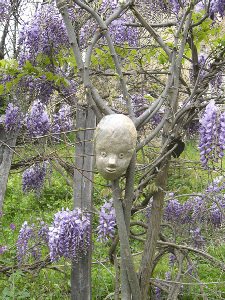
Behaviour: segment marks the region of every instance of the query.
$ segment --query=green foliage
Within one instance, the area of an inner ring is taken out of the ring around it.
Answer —
[[[9,93],[14,86],[18,84],[21,78],[25,76],[33,76],[34,78],[38,78],[42,76],[46,77],[45,81],[48,80],[52,82],[57,86],[60,86],[62,83],[66,88],[70,84],[67,78],[61,75],[60,76],[50,71],[45,71],[45,68],[52,63],[58,67],[58,62],[55,60],[51,61],[45,54],[37,57],[38,64],[37,66],[26,60],[25,66],[19,67],[17,61],[13,60],[0,60],[0,73],[4,73],[13,78],[4,85],[0,85],[0,95],[5,93]],[[61,58],[60,61],[61,64],[65,62],[65,59]],[[75,63],[72,59],[71,62]],[[70,59],[68,57],[68,62]]]
[[[209,45],[211,43],[217,46],[221,38],[220,39],[219,34],[222,28],[217,26],[211,26],[212,24],[212,20],[208,18],[207,18],[198,26],[195,27],[193,31],[194,37],[194,41],[196,46],[199,51],[200,49],[200,45],[202,41],[207,44]],[[203,16],[204,11],[203,11],[199,13],[193,13],[192,18],[194,22],[195,23],[199,22]]]

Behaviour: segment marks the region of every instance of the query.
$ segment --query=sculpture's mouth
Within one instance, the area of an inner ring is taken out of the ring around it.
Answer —
[[[115,173],[116,171],[116,169],[108,168],[106,168],[106,171],[109,173]]]

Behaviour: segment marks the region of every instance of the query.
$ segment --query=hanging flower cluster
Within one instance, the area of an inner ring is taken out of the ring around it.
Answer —
[[[199,12],[204,9],[207,9],[209,6],[209,17],[213,20],[215,20],[219,15],[219,17],[223,17],[224,16],[225,8],[225,0],[212,0],[210,1],[200,0],[196,6],[196,11]]]
[[[109,238],[110,237],[114,237],[115,232],[116,218],[115,214],[115,210],[113,207],[113,201],[111,198],[107,203],[106,200],[104,204],[101,208],[99,222],[99,226],[97,227],[98,231],[98,236],[97,241],[100,241],[106,244]]]
[[[69,41],[65,26],[57,8],[50,4],[45,4],[40,7],[31,22],[25,23],[23,28],[20,32],[19,41],[22,51],[20,57],[20,63],[24,64],[27,60],[32,62],[36,59],[39,54],[50,55],[56,55],[64,48],[69,48]]]
[[[49,228],[49,242],[48,242],[50,253],[50,257],[52,262],[58,261],[63,257],[70,260],[78,260],[81,253],[86,253],[89,244],[90,236],[90,219],[89,214],[84,214],[80,209],[76,209],[71,211],[67,208],[66,210],[58,211],[55,215],[53,222]]]
[[[224,156],[223,150],[225,149],[225,113],[221,113],[216,105],[214,100],[211,100],[207,106],[205,112],[203,116],[199,121],[201,125],[200,128],[200,139],[199,150],[201,151],[200,155],[200,159],[202,163],[202,166],[206,169],[215,167],[212,165]],[[211,163],[211,165],[208,164]]]
[[[29,226],[27,221],[24,222],[19,232],[18,238],[17,241],[18,262],[20,263],[26,258],[31,256],[34,260],[39,260],[41,256],[41,248],[42,244],[46,245],[48,240],[48,232],[49,230],[47,224],[46,224],[38,218],[37,220],[38,222],[38,226],[33,224]]]
[[[38,137],[43,135],[47,133],[50,127],[50,123],[46,110],[46,106],[39,101],[35,101],[30,113],[30,114],[27,115],[27,127],[28,133],[30,137]]]
[[[23,114],[18,106],[13,104],[14,103],[9,103],[6,110],[5,119],[4,118],[6,130],[8,132],[11,130],[17,131],[18,132],[22,126],[23,122],[23,118],[24,118]]]
[[[125,43],[129,45],[130,47],[134,47],[138,46],[138,42],[139,34],[137,27],[127,26],[128,23],[134,23],[134,19],[132,15],[127,12],[116,19],[112,21],[108,27],[110,35],[115,45],[120,45]],[[89,38],[90,40],[96,31],[98,27],[96,21],[93,21],[93,19],[87,18],[86,24],[81,24],[80,39],[80,43],[83,47],[87,47]],[[102,0],[98,12],[103,19],[107,19],[120,5],[119,1]]]
[[[52,126],[51,131],[54,133],[58,133],[68,131],[70,131],[72,127],[72,124],[70,114],[70,107],[65,105],[64,104],[60,110],[59,110],[58,114],[54,114],[53,117]]]
[[[34,191],[35,195],[38,196],[39,196],[43,188],[43,187],[47,174],[51,174],[51,169],[48,164],[48,162],[44,162],[43,164],[36,164],[30,167],[29,169],[25,170],[22,176],[22,188],[24,193],[28,193]]]

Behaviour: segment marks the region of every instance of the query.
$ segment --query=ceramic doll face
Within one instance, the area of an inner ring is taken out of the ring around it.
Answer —
[[[104,120],[100,122],[96,132],[95,142],[96,158],[96,162],[97,168],[102,177],[108,180],[113,180],[119,177],[127,168],[129,164],[134,151],[135,146],[136,142],[136,130],[133,123],[128,117],[121,115],[114,115],[105,117],[107,122]]]

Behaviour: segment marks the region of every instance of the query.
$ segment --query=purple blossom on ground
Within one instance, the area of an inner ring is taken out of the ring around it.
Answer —
[[[0,244],[0,255],[4,253],[6,250],[7,252],[7,246],[1,246]]]
[[[162,290],[158,287],[156,285],[155,290],[155,299],[157,300],[161,300],[165,298],[162,296]]]
[[[10,225],[11,230],[14,231],[16,227],[12,222]]]
[[[104,205],[101,208],[99,222],[99,226],[97,227],[98,231],[98,236],[97,241],[100,241],[106,244],[109,238],[110,237],[114,237],[115,231],[116,221],[115,210],[113,206],[113,201],[111,198],[109,201],[105,201]]]
[[[156,285],[154,289],[155,291],[155,298],[154,299],[158,300],[162,300],[166,297],[163,296],[165,296],[163,290],[161,289],[157,286]],[[158,275],[156,278],[157,279],[159,279]]]
[[[48,173],[51,173],[51,170],[47,162],[42,163],[44,164],[36,164],[30,167],[29,169],[25,170],[22,176],[22,187],[24,194],[27,193],[34,191],[34,192],[36,196],[40,195],[41,192],[43,188],[44,182]]]
[[[50,122],[46,111],[46,106],[39,101],[35,101],[31,109],[31,111],[29,115],[28,113],[27,120],[27,127],[28,133],[30,137],[37,137],[41,136],[45,134],[49,131],[50,126]]]
[[[65,210],[59,211],[55,214],[53,222],[49,228],[49,243],[50,257],[52,262],[58,261],[63,257],[70,260],[78,260],[81,253],[86,253],[89,244],[90,234],[90,218],[89,214],[84,214],[80,209],[76,209],[71,212],[68,208]]]
[[[0,217],[4,216],[5,214],[4,213],[0,211]]]
[[[5,119],[4,119],[6,130],[7,132],[11,130],[16,131],[18,132],[21,127],[22,126],[24,117],[23,114],[18,106],[13,104],[14,103],[9,103],[7,107],[6,112]]]

